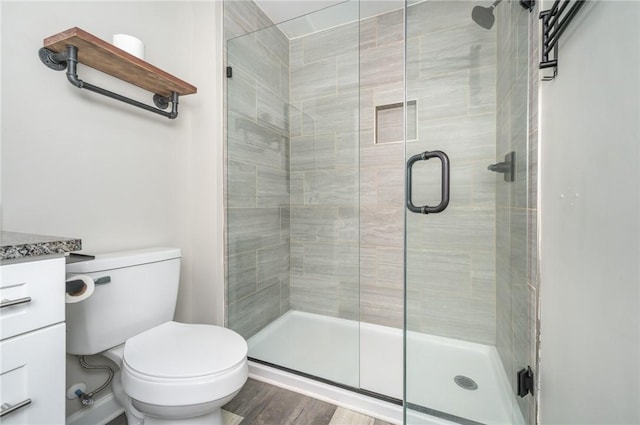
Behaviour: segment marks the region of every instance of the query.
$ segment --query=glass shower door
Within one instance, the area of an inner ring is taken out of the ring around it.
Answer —
[[[233,76],[227,79],[227,266],[227,300],[228,326],[248,339],[250,358],[254,361],[345,386],[359,388],[359,156],[359,93],[358,76],[359,44],[358,1],[350,1],[277,25],[272,25],[227,41],[227,61]],[[334,19],[330,29],[318,31],[312,24],[329,18]],[[228,7],[250,7],[244,2],[228,2]],[[235,15],[247,13],[233,10]]]
[[[528,344],[528,295],[526,291],[527,225],[527,118],[528,12],[516,1],[504,1],[492,8],[491,3],[438,1],[422,2],[406,6],[406,155],[407,193],[405,215],[405,388],[406,424],[432,423],[433,416],[464,424],[525,424],[522,413],[531,397],[516,402],[515,373],[529,357],[523,345]]]

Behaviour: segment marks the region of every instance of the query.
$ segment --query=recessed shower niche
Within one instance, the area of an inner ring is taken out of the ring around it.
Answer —
[[[398,102],[389,104],[377,105],[375,109],[375,143],[379,144],[384,143],[402,142],[405,140],[404,127],[405,118],[404,115],[404,102]],[[407,107],[406,116],[407,123],[406,132],[407,141],[412,141],[417,140],[417,100],[410,100],[406,102]]]

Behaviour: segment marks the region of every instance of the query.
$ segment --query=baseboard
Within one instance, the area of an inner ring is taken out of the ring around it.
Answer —
[[[85,408],[77,412],[66,418],[66,425],[105,425],[117,417],[125,411],[116,401],[112,392],[97,401],[93,406]]]

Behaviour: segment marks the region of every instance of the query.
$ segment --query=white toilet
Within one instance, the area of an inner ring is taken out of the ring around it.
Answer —
[[[129,425],[178,424],[183,425],[222,425],[221,407],[234,397],[246,382],[248,374],[246,341],[235,332],[218,326],[178,323],[173,321],[178,289],[181,251],[174,248],[153,248],[99,255],[93,260],[67,265],[67,275],[88,275],[96,281],[95,292],[87,299],[66,305],[67,349],[68,354],[83,355],[100,354],[114,361],[121,369],[115,374],[112,385],[115,397],[125,410]]]

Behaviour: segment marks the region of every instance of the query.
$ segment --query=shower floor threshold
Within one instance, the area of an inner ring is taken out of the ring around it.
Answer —
[[[333,383],[345,389],[354,388],[365,394],[386,396],[390,400],[403,398],[403,330],[298,311],[289,311],[249,339],[249,356],[258,361],[329,384]],[[407,364],[408,424],[433,424],[436,415],[453,423],[469,424],[480,423],[489,425],[506,424],[520,425],[524,423],[495,347],[413,332],[407,332]],[[453,381],[459,375],[470,378],[478,384],[478,390],[464,389]]]

